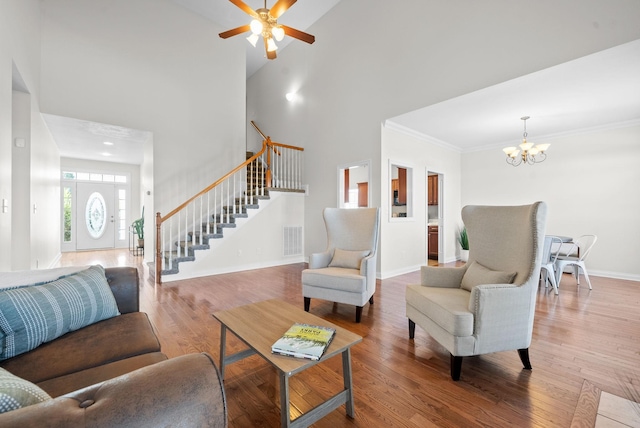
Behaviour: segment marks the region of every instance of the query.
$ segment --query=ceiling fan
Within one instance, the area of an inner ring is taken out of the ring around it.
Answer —
[[[291,6],[298,0],[277,0],[271,9],[266,9],[266,0],[264,2],[264,7],[254,10],[241,0],[228,0],[253,18],[250,24],[241,26],[221,33],[218,35],[224,39],[250,31],[253,33],[247,39],[255,47],[260,35],[263,37],[267,59],[275,59],[277,46],[274,40],[281,41],[286,35],[310,44],[314,43],[315,37],[312,35],[296,29],[277,23],[277,19]]]

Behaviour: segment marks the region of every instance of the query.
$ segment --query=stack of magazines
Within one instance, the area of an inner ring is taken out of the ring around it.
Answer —
[[[314,360],[319,360],[333,339],[335,332],[333,328],[298,323],[294,323],[284,334],[281,338],[276,341],[272,346],[272,353]]]

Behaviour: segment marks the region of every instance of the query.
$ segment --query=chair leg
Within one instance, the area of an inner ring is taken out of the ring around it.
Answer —
[[[461,370],[462,362],[463,357],[459,356],[455,356],[451,354],[450,359],[451,368],[450,370],[451,372],[451,376],[452,380],[457,381],[460,379]]]
[[[523,348],[525,349],[518,349],[518,353],[521,360],[525,369],[530,370],[532,369],[529,358],[528,348]]]
[[[588,274],[586,268],[582,263],[579,267],[581,268],[586,281],[588,285],[590,290],[592,290],[592,288]]]
[[[547,277],[549,281],[552,285],[554,290],[554,292],[557,296],[559,294],[558,290],[558,286],[556,281],[555,274],[553,273],[547,273]]]
[[[356,314],[355,321],[356,323],[360,323],[361,321],[362,312],[363,308],[362,306],[356,306]]]
[[[372,295],[369,300],[370,305],[371,304],[374,304],[374,299],[373,295]]]
[[[409,338],[412,339],[414,339],[415,335],[415,323],[410,319],[408,319],[409,334]]]
[[[310,308],[310,298],[308,297],[304,297],[304,310],[307,312],[309,312]]]

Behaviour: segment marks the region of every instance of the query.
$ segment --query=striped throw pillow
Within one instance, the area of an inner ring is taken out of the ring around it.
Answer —
[[[76,330],[99,321],[119,315],[116,301],[106,279],[103,266],[96,265],[75,274],[41,285],[35,285],[0,291],[0,360],[4,360],[29,351],[68,332]]]
[[[0,413],[3,413],[46,401],[52,398],[38,386],[26,380],[12,374],[4,369],[0,368]]]

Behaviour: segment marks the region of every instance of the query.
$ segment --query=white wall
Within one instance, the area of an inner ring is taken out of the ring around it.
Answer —
[[[166,213],[244,160],[245,138],[245,69],[244,46],[238,41],[226,41],[218,38],[219,26],[168,0],[43,0],[42,65],[42,111],[48,113],[153,132],[153,199],[145,200],[147,222],[152,226],[154,211]],[[148,247],[147,254],[154,254]]]
[[[351,0],[340,2],[307,31],[317,37],[313,46],[293,40],[277,57],[248,80],[248,118],[256,120],[264,131],[276,141],[305,147],[305,180],[310,186],[305,211],[306,255],[324,249],[326,240],[321,214],[323,207],[337,205],[337,166],[364,159],[372,159],[373,206],[381,206],[381,124],[385,119],[633,40],[640,37],[640,2],[587,0],[558,2],[502,1],[444,1],[407,0],[393,6],[386,0]],[[295,89],[302,100],[289,104],[283,96]],[[381,246],[391,241],[382,233]],[[383,253],[396,249],[381,247]]]
[[[548,203],[547,233],[575,237],[585,234],[595,234],[599,237],[587,261],[589,272],[598,275],[640,280],[640,266],[637,261],[640,250],[640,224],[637,219],[640,208],[640,193],[637,188],[640,178],[640,169],[637,164],[640,159],[640,125],[628,127],[598,131],[546,140],[551,145],[546,162],[532,166],[523,164],[515,168],[505,163],[503,152],[499,149],[463,154],[462,159],[462,204],[517,205],[542,200]]]
[[[0,211],[0,270],[10,270],[14,268],[41,268],[50,266],[59,256],[59,160],[58,151],[39,113],[40,77],[40,2],[36,0],[5,0],[0,3],[0,199],[6,199],[9,207],[7,214]],[[28,167],[32,173],[27,177],[19,176],[19,182],[13,181],[12,154],[13,149],[12,126],[12,78],[19,75],[20,90],[28,94],[28,111],[24,112],[27,130],[23,130],[28,136],[26,143],[29,152]],[[16,192],[27,196],[28,202],[21,203],[22,209],[26,206],[27,226],[12,231],[14,224],[11,213]],[[13,258],[11,252],[14,241],[22,241],[19,255]]]
[[[382,201],[381,222],[380,278],[385,278],[416,270],[427,262],[426,244],[427,236],[427,172],[437,172],[443,175],[444,184],[441,201],[443,213],[443,221],[440,238],[443,242],[445,262],[456,260],[456,232],[460,224],[460,186],[460,153],[436,145],[408,134],[386,127],[382,127],[382,159],[381,164],[382,180],[380,200]],[[391,200],[391,185],[388,166],[390,162],[412,168],[413,218],[390,218]]]

